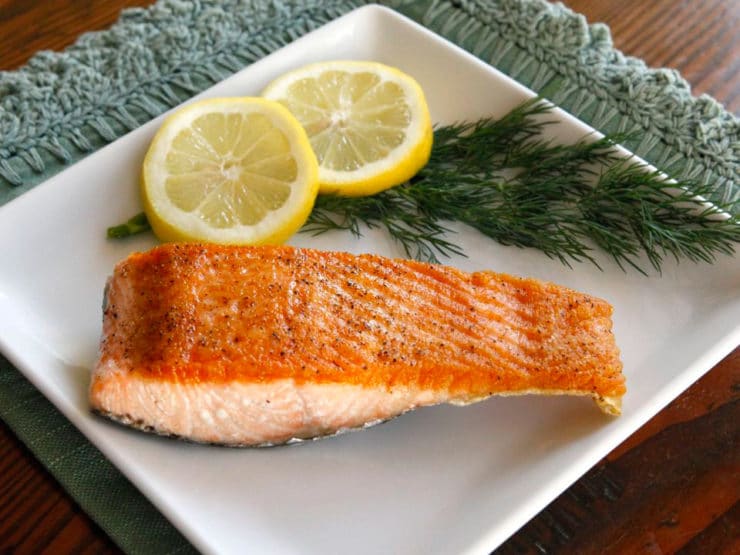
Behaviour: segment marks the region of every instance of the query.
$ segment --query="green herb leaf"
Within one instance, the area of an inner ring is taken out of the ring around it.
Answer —
[[[107,237],[117,239],[126,238],[151,229],[151,227],[144,213],[142,212],[132,217],[124,223],[107,228]]]

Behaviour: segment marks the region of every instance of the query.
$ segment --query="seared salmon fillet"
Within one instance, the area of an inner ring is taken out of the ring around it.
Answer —
[[[626,384],[611,327],[612,307],[603,300],[546,282],[490,272],[467,273],[450,267],[407,260],[279,246],[246,247],[188,244],[168,244],[129,257],[117,265],[106,286],[100,354],[89,385],[92,410],[135,427],[197,441],[233,445],[268,445],[327,435],[380,422],[417,407],[442,403],[469,404],[491,396],[533,393],[590,395],[606,413],[618,415]]]

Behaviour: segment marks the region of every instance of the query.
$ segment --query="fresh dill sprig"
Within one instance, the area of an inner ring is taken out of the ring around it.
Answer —
[[[579,232],[611,255],[621,268],[626,264],[643,271],[635,262],[640,253],[644,253],[654,268],[659,271],[666,255],[678,261],[683,257],[696,262],[713,262],[718,254],[733,255],[735,243],[740,242],[740,225],[733,205],[718,206],[705,201],[711,194],[711,187],[694,181],[667,183],[659,171],[648,171],[641,165],[623,161],[607,167],[596,185],[575,200],[581,218]]]
[[[445,222],[456,221],[466,224],[503,244],[535,248],[569,266],[572,262],[589,261],[595,264],[593,244],[608,253],[623,270],[628,265],[645,274],[639,260],[642,252],[658,272],[666,256],[712,262],[718,253],[731,254],[740,239],[740,225],[733,206],[717,206],[703,202],[712,188],[693,182],[668,182],[659,172],[649,171],[642,165],[619,156],[614,146],[625,136],[611,136],[599,139],[586,138],[574,144],[557,144],[542,139],[543,130],[554,122],[543,118],[553,106],[536,98],[517,107],[499,120],[489,118],[436,128],[431,160],[412,180],[373,196],[358,198],[334,196],[320,196],[303,231],[317,234],[334,229],[346,229],[359,236],[362,224],[372,227],[385,227],[409,257],[436,262],[439,256],[462,253]]]
[[[737,202],[727,205],[709,204],[703,200],[711,196],[711,186],[692,181],[668,182],[660,172],[647,170],[643,165],[619,155],[614,147],[627,136],[613,135],[598,139],[586,137],[574,144],[560,144],[543,139],[543,131],[557,120],[546,118],[553,106],[542,99],[532,99],[499,119],[487,118],[435,128],[432,153],[428,164],[408,182],[369,197],[319,196],[302,231],[316,235],[332,230],[346,230],[359,237],[363,226],[385,229],[410,258],[438,262],[440,257],[465,254],[454,241],[454,232],[448,227],[450,222],[462,222],[503,244],[537,249],[565,264],[586,261],[598,265],[593,248],[601,248],[623,269],[631,267],[645,274],[640,262],[643,253],[658,272],[666,257],[713,263],[717,254],[733,254],[735,244],[740,242],[740,222],[737,215]],[[149,228],[142,213],[124,224],[108,229],[108,237],[124,237]]]

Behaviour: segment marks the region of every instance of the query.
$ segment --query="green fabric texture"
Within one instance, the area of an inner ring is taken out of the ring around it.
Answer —
[[[107,31],[87,34],[64,53],[39,52],[22,70],[0,73],[0,202],[9,200],[101,146],[303,34],[365,2],[358,0],[261,1],[257,0],[161,0],[151,8],[126,10],[117,24]],[[739,195],[740,121],[707,95],[694,99],[688,85],[674,70],[649,70],[642,61],[622,55],[612,47],[609,31],[604,25],[587,25],[585,19],[563,7],[540,0],[391,0],[384,2],[472,52],[603,132],[635,131],[634,139],[625,146],[674,177],[696,179],[713,185],[717,202],[735,200]]]
[[[120,548],[129,553],[185,554],[197,552],[168,521],[138,491],[65,417],[4,358],[0,355],[0,416],[77,502],[115,542]]]
[[[257,0],[161,0],[151,8],[127,10],[111,29],[86,35],[63,53],[40,52],[21,70],[0,73],[0,205],[12,199],[69,165],[191,96],[319,26],[365,3],[360,0],[287,0],[268,2]],[[687,83],[673,70],[649,70],[642,61],[624,56],[613,48],[607,27],[587,24],[584,18],[562,6],[539,0],[391,0],[383,2],[454,42],[604,132],[634,131],[633,139],[626,146],[672,176],[699,180],[714,186],[713,200],[725,202],[739,198],[740,121],[708,96],[694,98]],[[155,509],[6,359],[0,357],[0,416],[80,504],[123,550],[130,553],[180,553],[194,550]]]

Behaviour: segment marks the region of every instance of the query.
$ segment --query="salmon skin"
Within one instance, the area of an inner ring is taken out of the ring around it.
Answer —
[[[492,396],[534,393],[591,396],[605,413],[618,415],[626,384],[611,327],[612,307],[603,300],[546,282],[490,272],[467,273],[450,267],[407,260],[279,246],[246,247],[188,244],[167,244],[130,257],[117,265],[106,286],[100,351],[89,390],[92,410],[140,429],[201,442],[240,446],[272,445],[335,434],[387,420],[417,407],[445,403],[464,405]]]

